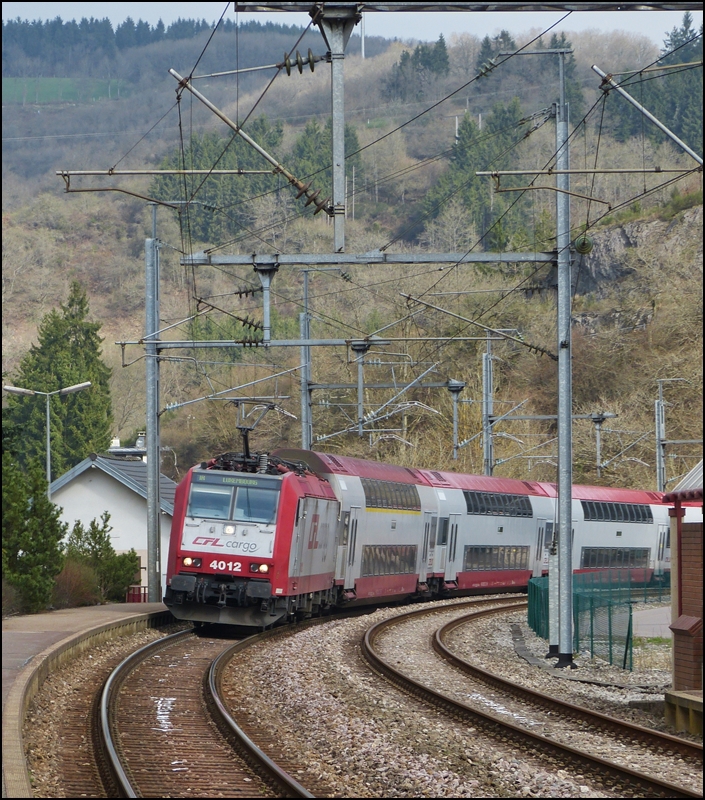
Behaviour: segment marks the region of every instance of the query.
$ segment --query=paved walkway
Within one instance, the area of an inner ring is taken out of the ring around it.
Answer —
[[[21,712],[17,700],[21,692],[11,690],[22,688],[14,685],[22,672],[21,681],[26,682],[31,671],[23,669],[37,656],[60,646],[61,642],[83,631],[138,615],[167,610],[162,603],[136,603],[132,604],[113,604],[52,611],[34,615],[23,615],[2,620],[2,709],[3,729],[17,719]],[[15,769],[17,765],[5,763],[5,754],[3,750],[2,797],[6,797],[6,770]],[[11,691],[12,697],[8,703]]]
[[[671,605],[633,611],[632,622],[634,636],[649,638],[659,637],[671,639],[672,634],[669,626],[671,623]]]

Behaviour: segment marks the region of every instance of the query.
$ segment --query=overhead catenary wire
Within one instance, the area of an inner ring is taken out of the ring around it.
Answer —
[[[628,202],[632,202],[633,199],[629,201]],[[667,182],[667,183],[671,183],[669,182],[671,181]],[[375,140],[378,141],[380,140]],[[415,164],[414,166],[416,166]],[[666,185],[665,183],[664,185]],[[390,133],[391,133],[391,132],[390,131]],[[352,155],[352,154],[351,153],[351,155]],[[628,204],[629,203],[627,203],[627,204]],[[603,214],[603,216],[604,216],[604,215]]]

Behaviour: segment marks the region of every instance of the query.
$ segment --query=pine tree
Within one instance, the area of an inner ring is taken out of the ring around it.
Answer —
[[[476,70],[478,73],[485,68],[485,65],[493,58],[494,52],[492,41],[488,35],[483,38],[476,62]]]
[[[3,457],[2,492],[2,530],[3,576],[19,593],[23,610],[32,613],[45,609],[50,601],[53,589],[53,578],[61,571],[63,564],[61,543],[68,526],[60,521],[61,509],[51,503],[47,496],[47,486],[42,466],[37,463],[31,464],[27,474],[23,473],[16,461],[8,452]]]
[[[703,88],[701,67],[691,67],[657,74],[635,76],[627,82],[627,91],[693,149],[702,153],[702,102]],[[692,26],[692,16],[686,11],[680,28],[674,27],[664,40],[659,65],[685,64],[702,59],[702,25],[699,34]],[[658,128],[646,121],[641,113],[621,98],[617,97],[612,101],[613,134],[621,141],[633,136],[645,136],[656,142],[664,141],[666,137]]]
[[[52,481],[93,452],[107,449],[111,438],[112,413],[109,386],[110,370],[101,359],[101,338],[98,334],[101,324],[88,320],[89,308],[86,293],[80,283],[73,281],[66,305],[50,312],[41,321],[38,332],[38,344],[32,346],[21,362],[13,383],[24,388],[44,392],[49,392],[87,381],[92,383],[91,387],[78,393],[50,398]],[[25,466],[33,459],[44,460],[46,448],[46,406],[42,396],[29,397],[10,395],[4,419],[15,433],[13,449],[20,465]]]
[[[434,46],[433,53],[433,64],[432,71],[439,75],[448,75],[450,71],[450,63],[446,45],[442,32]]]

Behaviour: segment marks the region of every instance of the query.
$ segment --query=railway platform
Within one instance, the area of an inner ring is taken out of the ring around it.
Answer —
[[[124,622],[125,633],[145,627],[154,616],[169,613],[163,603],[136,603],[132,604],[113,604],[51,611],[34,615],[21,615],[2,620],[2,714],[3,730],[2,797],[32,797],[31,790],[27,779],[21,731],[23,717],[28,704],[47,673],[50,665],[63,658],[69,658],[84,641],[88,647],[100,641],[102,632],[119,622]]]

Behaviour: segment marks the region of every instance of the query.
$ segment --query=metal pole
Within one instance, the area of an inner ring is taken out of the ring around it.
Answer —
[[[663,382],[659,380],[659,397],[655,404],[656,455],[657,491],[664,492],[666,484],[665,463],[665,446],[663,442],[666,437],[665,432],[665,406],[663,394]]]
[[[273,278],[279,268],[279,264],[269,265],[263,265],[255,264],[254,268],[258,275],[263,289],[263,341],[266,346],[271,340],[270,294],[270,289]]]
[[[607,84],[627,100],[664,133],[675,143],[702,166],[704,159],[689,147],[644,107],[640,104],[623,89],[619,85],[615,83],[611,76],[605,73],[594,64],[591,69],[603,79],[602,86]]]
[[[321,16],[316,22],[328,46],[331,65],[332,144],[333,167],[333,198],[332,203],[334,223],[334,253],[342,253],[345,249],[345,131],[344,108],[344,51],[355,24],[362,18],[356,9],[347,9],[337,8],[333,5],[328,9],[324,3]]]
[[[332,115],[333,190],[334,234],[334,253],[344,252],[345,246],[345,164],[344,119],[344,61],[343,22],[339,21],[334,24],[330,24],[331,69]]]
[[[160,468],[159,411],[159,376],[158,353],[156,338],[159,327],[159,269],[158,240],[154,237],[145,241],[146,303],[146,324],[145,339],[146,361],[146,432],[147,470],[147,553],[148,597],[149,602],[160,602],[162,598],[161,584],[160,531],[160,507],[159,490]],[[156,227],[156,206],[153,206],[153,235]]]
[[[453,459],[457,460],[458,456],[458,410],[459,396],[465,386],[465,382],[450,379],[448,382],[448,388],[452,395],[453,407]]]
[[[358,400],[358,435],[361,439],[363,435],[364,409],[364,374],[363,370],[364,358],[369,346],[363,342],[355,342],[351,344],[352,351],[356,354],[358,366],[358,384],[357,388]]]
[[[365,58],[365,27],[364,14],[361,14],[361,59],[364,60]]]
[[[597,475],[599,479],[601,475],[601,421],[595,421],[596,445]]]
[[[488,337],[487,344],[487,351],[483,356],[482,370],[483,386],[482,413],[483,445],[483,475],[492,476],[494,464],[493,449],[493,438],[491,418],[493,414],[493,376],[492,365],[491,344]]]
[[[50,443],[50,397],[52,393],[47,393],[46,396],[46,464],[47,486],[47,496],[50,501],[51,499],[51,466]]]
[[[572,496],[572,377],[571,354],[571,272],[570,235],[570,199],[566,193],[569,189],[569,175],[559,174],[556,178],[556,188],[563,190],[556,193],[556,215],[558,282],[558,445],[559,452],[558,481],[558,515],[559,535],[558,539],[559,603],[559,656],[556,667],[572,666],[573,643],[572,638]],[[556,167],[560,170],[569,169],[568,130],[568,111],[565,101],[565,55],[562,51],[559,56],[560,99],[557,110],[556,125]]]
[[[549,616],[549,651],[545,658],[559,657],[559,615],[558,611],[559,603],[558,564],[557,543],[554,532],[549,548],[548,569]]]
[[[312,428],[310,418],[311,411],[310,400],[310,347],[306,345],[301,345],[301,361],[302,365],[301,378],[301,410],[302,432],[302,449],[310,451],[312,440]],[[304,311],[300,316],[300,331],[302,340],[310,340],[309,315],[308,271],[304,269],[303,300]]]

